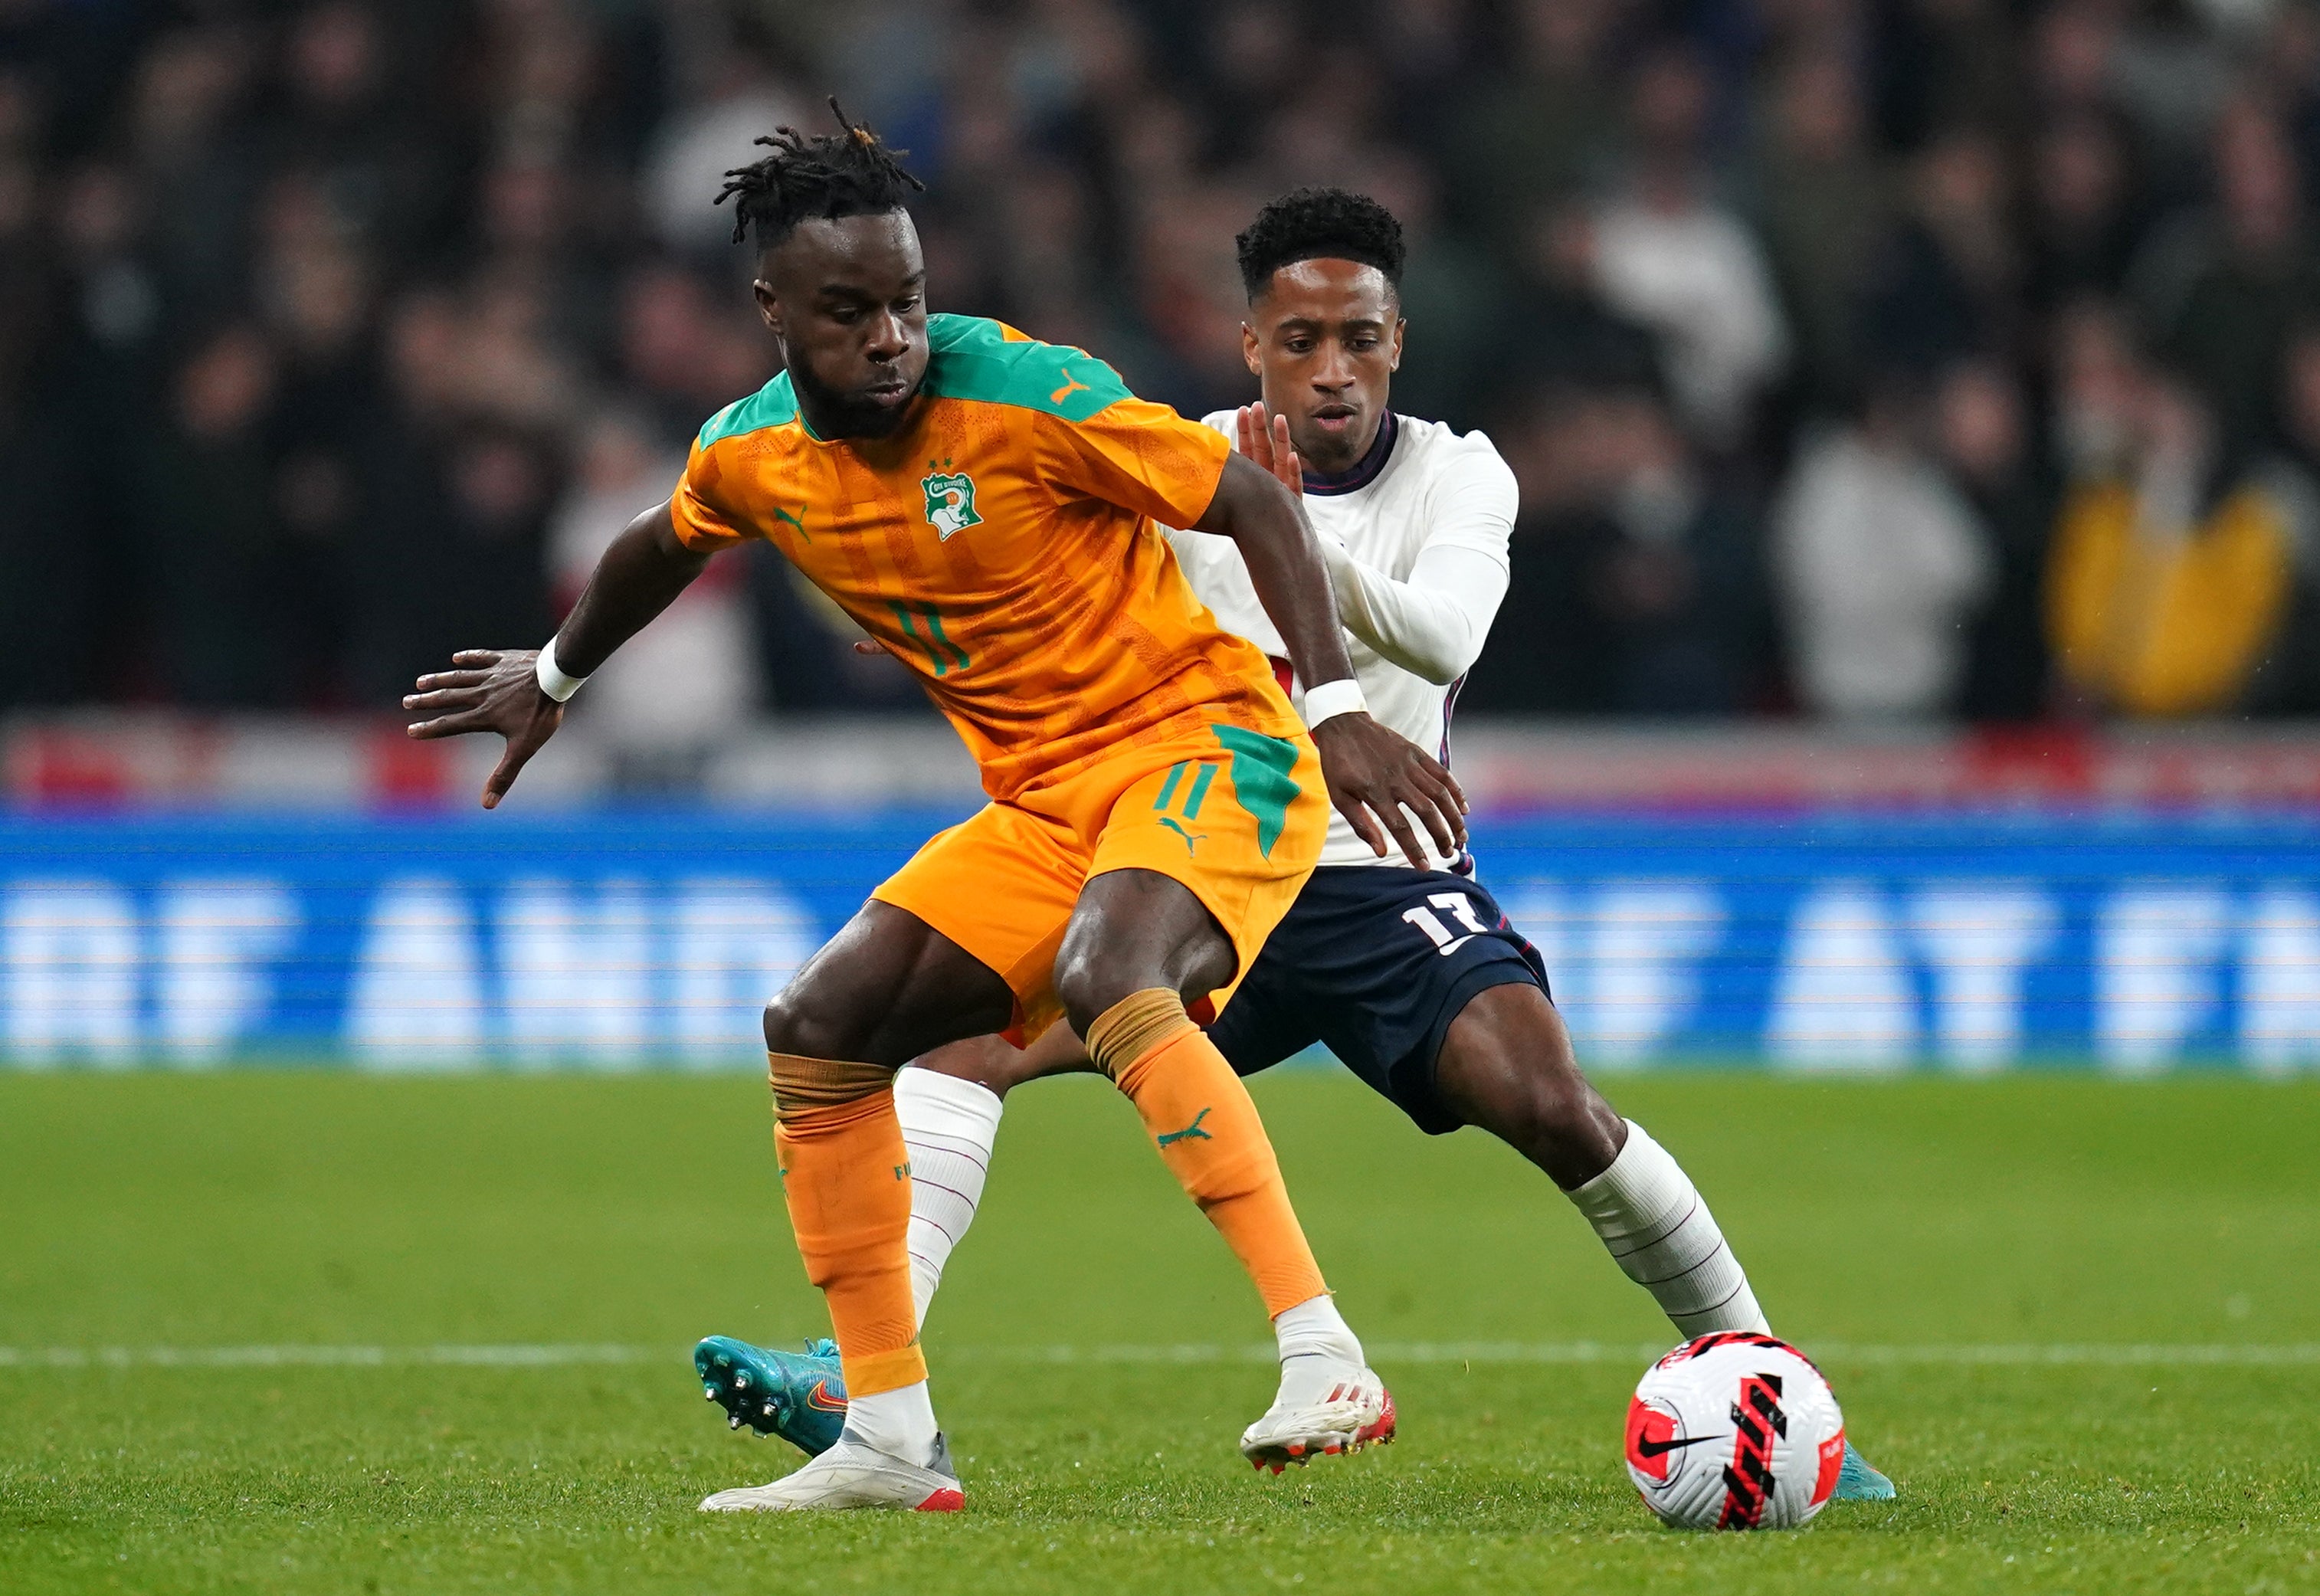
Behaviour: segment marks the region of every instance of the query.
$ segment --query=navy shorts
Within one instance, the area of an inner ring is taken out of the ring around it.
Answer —
[[[1468,1001],[1489,987],[1521,982],[1549,991],[1544,963],[1484,888],[1462,875],[1391,866],[1340,866],[1318,867],[1208,1034],[1238,1075],[1249,1076],[1321,1041],[1358,1076],[1395,1103],[1428,1134],[1444,1134],[1462,1124],[1436,1097],[1434,1067],[1445,1034]]]

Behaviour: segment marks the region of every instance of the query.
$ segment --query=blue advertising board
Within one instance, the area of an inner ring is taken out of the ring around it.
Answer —
[[[923,839],[956,814],[686,812],[402,818],[224,815],[0,816],[0,1061],[20,1067],[208,1064],[271,1058],[396,1069],[478,1067],[758,1068],[757,1011],[787,976]],[[1795,1069],[1987,1069],[2050,1062],[2133,1072],[2189,1065],[2281,1071],[2320,1067],[2320,822],[2302,815],[2041,814],[1908,816],[1494,817],[1475,828],[1482,873],[1518,926],[1540,946],[1590,1064],[1758,1063]]]

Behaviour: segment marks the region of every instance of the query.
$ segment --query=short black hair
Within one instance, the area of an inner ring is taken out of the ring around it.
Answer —
[[[891,150],[869,127],[847,120],[834,95],[829,101],[840,131],[809,137],[786,125],[754,141],[774,152],[748,165],[726,172],[727,183],[714,203],[735,199],[734,243],[744,242],[754,226],[760,249],[780,244],[801,221],[884,213],[903,207],[910,191],[922,191],[925,186],[899,164],[907,151]]]
[[[1341,258],[1373,267],[1398,291],[1407,252],[1400,223],[1386,208],[1370,196],[1335,187],[1304,186],[1268,202],[1236,240],[1238,262],[1247,295],[1252,304],[1267,289],[1274,274],[1285,266],[1313,258]]]

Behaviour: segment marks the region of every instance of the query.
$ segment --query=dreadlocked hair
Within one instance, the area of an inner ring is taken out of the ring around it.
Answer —
[[[1370,196],[1335,187],[1303,186],[1267,203],[1236,240],[1238,264],[1248,297],[1254,303],[1282,268],[1310,258],[1340,258],[1375,268],[1398,290],[1406,253],[1401,226],[1390,211]]]
[[[902,206],[910,191],[923,191],[925,186],[899,164],[907,151],[890,150],[868,126],[849,122],[833,95],[829,102],[840,131],[810,137],[785,124],[753,142],[774,152],[747,166],[727,171],[725,186],[714,203],[735,199],[733,242],[745,242],[753,225],[760,248],[780,243],[801,221],[888,213]]]

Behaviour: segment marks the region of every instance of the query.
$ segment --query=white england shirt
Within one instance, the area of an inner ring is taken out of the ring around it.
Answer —
[[[1514,476],[1482,432],[1461,435],[1441,423],[1390,414],[1370,455],[1342,480],[1308,479],[1303,506],[1323,548],[1355,674],[1374,719],[1449,763],[1448,722],[1458,685],[1479,655],[1509,582],[1509,541],[1518,499]],[[1237,544],[1221,535],[1172,530],[1168,534],[1187,579],[1225,629],[1246,637],[1278,661],[1287,654],[1280,634],[1261,606]],[[1408,865],[1398,846],[1380,859],[1333,809],[1322,865]],[[1227,409],[1203,421],[1237,442],[1237,413]],[[1416,829],[1432,866],[1447,870],[1464,862],[1438,855],[1420,824]],[[1303,683],[1291,690],[1301,714]]]

